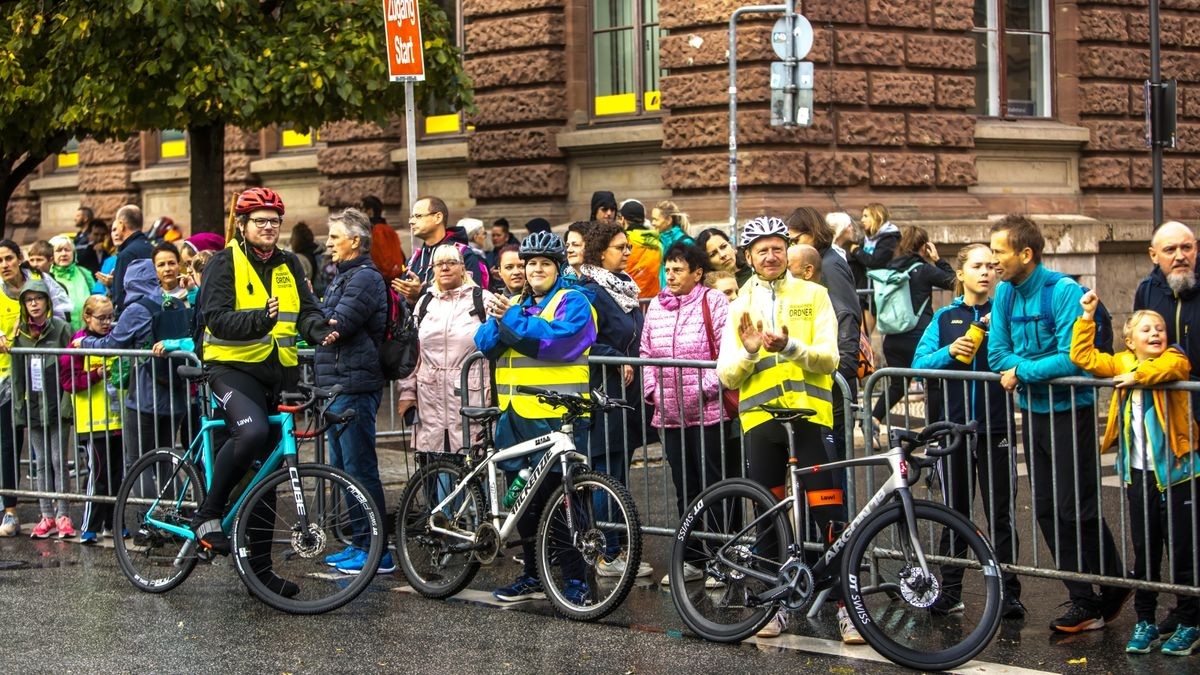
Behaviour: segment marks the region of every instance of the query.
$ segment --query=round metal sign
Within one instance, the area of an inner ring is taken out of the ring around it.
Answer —
[[[793,31],[795,42],[795,58],[802,59],[806,57],[811,50],[814,40],[814,35],[812,25],[804,15],[795,15]],[[788,34],[788,18],[779,18],[772,30],[771,39],[772,46],[777,56],[781,59],[788,58],[787,50]]]

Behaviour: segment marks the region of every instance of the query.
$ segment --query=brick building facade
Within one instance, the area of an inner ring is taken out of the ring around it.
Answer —
[[[938,241],[954,244],[982,238],[988,215],[1016,211],[1045,215],[1050,240],[1069,272],[1094,275],[1097,253],[1143,256],[1151,208],[1150,155],[1146,147],[1142,82],[1149,75],[1147,0],[810,0],[796,4],[814,25],[815,109],[812,127],[791,129],[769,126],[769,30],[777,15],[750,15],[738,28],[739,215],[784,214],[800,204],[855,213],[869,200],[886,203],[899,221],[924,221]],[[454,217],[508,218],[518,224],[539,215],[561,224],[586,217],[591,191],[603,188],[650,204],[670,197],[698,223],[725,223],[728,211],[728,21],[739,0],[441,0],[455,23],[476,92],[477,113],[424,119],[416,153],[422,192],[444,196]],[[289,203],[289,219],[307,219],[323,230],[323,215],[371,193],[382,197],[395,224],[407,214],[405,128],[344,122],[326,125],[311,136],[278,130],[227,133],[227,189],[260,183],[280,189]],[[166,157],[164,134],[149,131],[122,143],[80,142],[75,160],[52,160],[15,195],[7,216],[21,238],[32,239],[34,226],[62,230],[78,203],[88,204],[106,219],[125,201],[140,201],[150,217],[167,213],[186,223],[186,163]],[[1180,80],[1178,146],[1165,157],[1166,215],[1190,221],[1200,216],[1200,202],[1190,194],[1200,182],[1200,0],[1162,0],[1163,75]]]

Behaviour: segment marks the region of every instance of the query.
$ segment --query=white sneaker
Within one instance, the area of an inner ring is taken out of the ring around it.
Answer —
[[[838,626],[843,644],[856,645],[866,644],[865,639],[861,636],[851,619],[845,607],[841,605],[837,612]]]
[[[704,575],[703,571],[691,564],[684,562],[683,569],[684,583],[688,582],[699,581]],[[664,586],[670,586],[669,573],[661,579],[660,584]]]
[[[756,633],[756,637],[761,638],[775,638],[782,634],[787,628],[789,623],[788,610],[780,609],[772,619],[761,629]]]
[[[611,561],[607,561],[602,558],[597,562],[596,569],[597,576],[604,577],[620,577],[625,573],[626,567],[626,562],[623,556],[620,556]],[[643,577],[650,576],[653,572],[653,568],[645,562],[641,562],[637,571],[634,577]]]
[[[14,513],[5,512],[2,521],[0,521],[0,537],[14,537],[21,532],[21,528],[19,520]]]

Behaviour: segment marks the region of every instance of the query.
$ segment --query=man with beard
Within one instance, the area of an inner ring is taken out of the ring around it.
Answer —
[[[1200,296],[1196,276],[1197,242],[1195,234],[1187,225],[1176,221],[1168,221],[1157,228],[1152,237],[1149,254],[1156,267],[1140,283],[1135,293],[1133,310],[1154,310],[1166,318],[1167,343],[1180,345],[1191,361],[1191,380],[1200,380]],[[1174,608],[1158,626],[1159,632],[1164,638],[1172,634],[1179,623]],[[1200,421],[1200,395],[1194,393],[1192,397],[1192,413]]]

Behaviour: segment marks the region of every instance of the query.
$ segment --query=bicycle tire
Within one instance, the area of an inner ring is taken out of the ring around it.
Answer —
[[[237,572],[250,591],[267,605],[290,614],[319,614],[336,609],[353,600],[371,584],[386,547],[386,535],[377,506],[359,482],[344,472],[325,465],[301,464],[296,468],[295,481],[288,467],[274,472],[255,485],[239,509],[233,525],[233,555]],[[360,547],[366,554],[361,573],[349,576],[336,573],[326,566],[323,558],[341,545],[338,536],[339,519],[337,511],[318,513],[312,506],[315,502],[337,503],[337,497],[343,498],[358,512],[350,527],[361,526],[369,543]],[[267,585],[260,576],[268,571],[300,587],[295,597],[288,597]],[[302,532],[293,485],[298,485],[309,524],[307,533]],[[270,514],[270,523],[261,522],[259,514]]]
[[[670,589],[674,605],[687,627],[699,636],[711,641],[728,643],[741,641],[758,632],[775,614],[777,604],[745,606],[747,595],[765,591],[774,586],[749,576],[736,577],[736,571],[723,564],[718,556],[719,549],[779,502],[758,484],[745,479],[733,478],[716,483],[697,496],[682,519],[673,543],[669,571]],[[743,565],[774,576],[781,569],[793,537],[786,515],[787,510],[781,510],[742,536],[751,538],[736,547]],[[685,562],[704,573],[699,579],[687,580],[684,573]],[[762,556],[760,546],[774,549]]]
[[[409,583],[422,596],[434,599],[443,599],[459,593],[473,580],[480,566],[472,550],[461,549],[466,542],[429,530],[429,522],[433,508],[444,499],[464,475],[462,468],[450,462],[435,461],[427,464],[412,475],[402,495],[396,517],[395,538],[399,566]],[[448,512],[443,512],[448,524],[475,533],[487,511],[478,485],[469,485],[449,507]],[[456,552],[450,552],[450,547],[460,547]]]
[[[853,536],[843,554],[842,575],[847,612],[865,640],[882,655],[900,665],[928,672],[952,669],[975,657],[989,644],[998,629],[1001,616],[1002,591],[1001,570],[991,546],[973,523],[957,512],[934,502],[915,500],[914,509],[920,545],[939,584],[934,589],[902,578],[914,564],[903,505],[897,502],[870,516]],[[962,587],[957,591],[940,586],[946,568],[963,555],[975,566],[956,565],[963,570]],[[939,616],[926,607],[944,593],[954,593],[949,597],[963,600],[962,612]],[[865,588],[861,582],[863,574],[869,575],[875,585]],[[957,552],[946,549],[943,534],[947,535]]]
[[[118,565],[132,584],[140,590],[152,593],[164,593],[176,587],[188,577],[198,562],[195,543],[149,524],[145,518],[152,513],[156,520],[190,527],[192,516],[205,497],[205,488],[197,470],[192,464],[169,449],[158,449],[145,454],[132,465],[119,488],[113,514],[114,543]],[[156,499],[154,504],[132,503],[136,499]],[[165,573],[157,577],[151,573],[160,569]]]
[[[594,621],[608,615],[622,603],[632,588],[641,560],[641,528],[635,504],[627,489],[610,475],[585,471],[576,474],[572,481],[572,496],[567,500],[565,484],[556,488],[547,502],[540,517],[537,538],[537,563],[545,594],[558,614],[575,621]],[[601,558],[621,560],[624,565],[610,565],[606,568],[618,570],[617,577],[601,576],[599,565]],[[582,575],[586,588],[581,595],[568,578]],[[578,543],[572,541],[567,526],[568,521],[580,535]],[[573,571],[568,571],[566,565],[579,566]]]

